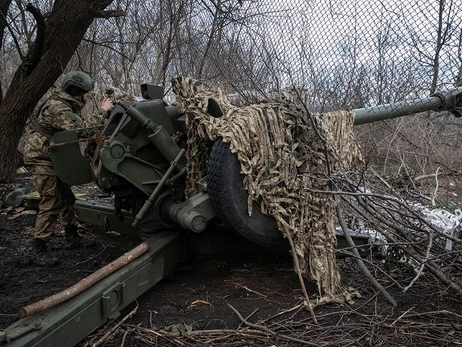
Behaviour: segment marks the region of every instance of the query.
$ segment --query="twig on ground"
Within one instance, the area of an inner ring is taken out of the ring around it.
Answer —
[[[412,307],[407,310],[402,314],[394,321],[391,324],[392,326],[400,320],[410,311],[414,308],[414,306]]]
[[[299,304],[289,309],[285,310],[282,311],[262,321],[263,323],[274,319],[278,317],[287,313],[289,313],[298,309],[299,309],[304,306],[303,304]]]
[[[126,338],[128,334],[128,330],[125,330],[124,333],[122,340],[121,345],[120,347],[124,347]]]
[[[429,239],[426,256],[425,257],[422,262],[418,271],[416,275],[409,284],[410,285],[406,286],[403,290],[403,293],[406,293],[414,284],[421,275],[425,266],[425,264],[428,260],[430,255],[430,251],[432,246],[433,240],[433,235],[430,231],[429,235]]]
[[[431,203],[434,208],[436,205],[435,201],[436,199],[438,188],[439,183],[438,180],[438,173],[440,169],[440,167],[438,167],[435,174],[435,189],[431,199]]]
[[[247,320],[253,316],[259,309],[260,308],[256,308],[253,312],[246,317],[246,321]],[[237,329],[240,329],[243,323],[241,322],[238,327]]]
[[[245,320],[239,312],[232,305],[228,304],[228,305],[235,313],[242,322],[248,326],[253,328],[258,329],[277,337],[287,340],[311,346],[320,346],[319,344],[313,343],[309,341],[299,339],[291,337],[286,335],[280,334],[264,326],[256,324],[251,323]]]
[[[344,221],[339,206],[336,207],[338,220],[345,237],[350,247],[353,247],[352,251],[355,256],[355,259],[359,267],[362,271],[364,275],[368,278],[372,285],[380,291],[384,296],[393,306],[398,305],[396,301],[388,292],[373,276],[369,271],[362,260],[358,251],[351,237],[348,232]]]
[[[288,234],[287,232],[287,238],[289,241],[291,248],[292,257],[294,262],[295,271],[297,274],[301,285],[302,291],[304,295],[306,305],[307,305],[314,323],[318,324],[315,314],[313,310],[313,307],[309,298],[301,271],[299,263],[297,256],[297,252],[296,252],[294,243],[292,237],[289,232]]]
[[[138,304],[133,310],[124,317],[121,321],[116,324],[108,331],[97,341],[92,345],[92,347],[96,347],[98,346],[107,340],[111,337],[115,335],[115,334],[122,324],[129,319],[136,313],[138,309]]]
[[[225,279],[225,282],[228,282],[233,284],[237,287],[239,287],[245,289],[245,290],[255,294],[262,297],[262,298],[266,298],[267,296],[251,289],[244,285],[234,282],[226,281]]]
[[[77,262],[77,263],[74,264],[77,265],[85,263],[96,258],[100,255],[107,249],[109,245],[106,245],[99,253],[85,260]]]

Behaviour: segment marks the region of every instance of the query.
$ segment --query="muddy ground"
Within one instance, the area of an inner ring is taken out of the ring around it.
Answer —
[[[356,288],[361,295],[354,303],[321,305],[314,309],[318,324],[314,324],[309,312],[302,304],[302,294],[299,281],[293,270],[290,255],[280,256],[242,256],[230,255],[193,257],[178,266],[176,271],[126,308],[117,319],[110,321],[87,338],[79,345],[120,346],[290,346],[317,345],[350,346],[462,346],[462,300],[456,297],[429,275],[424,275],[405,295],[395,282],[408,283],[415,275],[411,272],[399,271],[396,278],[388,278],[376,270],[375,275],[397,301],[398,305],[394,308],[367,281],[350,258],[339,259],[344,285]],[[114,233],[108,234],[98,227],[83,224],[80,231],[84,237],[97,239],[97,244],[94,248],[62,251],[64,239],[59,228],[50,245],[52,254],[60,259],[60,263],[49,268],[35,264],[31,255],[33,228],[35,217],[34,210],[31,206],[9,211],[2,209],[0,215],[0,331],[18,320],[17,313],[22,306],[35,302],[70,286],[115,259],[140,242]],[[314,301],[316,288],[309,283],[308,290]],[[118,324],[117,329],[110,330]]]

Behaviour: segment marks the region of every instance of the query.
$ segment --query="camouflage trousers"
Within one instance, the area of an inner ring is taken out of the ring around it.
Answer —
[[[35,180],[36,189],[40,195],[39,211],[36,220],[34,237],[40,239],[48,240],[53,234],[54,228],[59,218],[61,223],[64,227],[74,225],[76,225],[75,204],[75,197],[69,185],[61,181],[56,175],[52,167],[43,165],[36,165],[30,168]]]

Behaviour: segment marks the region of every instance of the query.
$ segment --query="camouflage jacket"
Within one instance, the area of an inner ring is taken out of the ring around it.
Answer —
[[[53,135],[58,132],[62,131],[95,126],[102,125],[107,117],[107,112],[100,108],[97,112],[85,119],[81,119],[81,111],[84,107],[84,103],[77,100],[60,88],[56,88],[53,92],[51,97],[47,100],[39,110],[37,115],[31,116],[26,127],[26,135],[24,147],[24,163],[27,165],[45,165],[52,166],[51,158],[49,152],[49,142]]]

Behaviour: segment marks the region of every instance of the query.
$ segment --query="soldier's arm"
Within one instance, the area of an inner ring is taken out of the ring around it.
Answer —
[[[41,125],[46,127],[64,131],[67,130],[71,130],[80,128],[85,127],[84,121],[76,114],[72,112],[71,108],[61,102],[56,104],[52,104],[45,108],[41,113],[39,117],[39,121]]]
[[[99,107],[98,106],[98,110],[90,116],[85,119],[84,122],[84,127],[91,127],[98,126],[104,124],[104,123],[107,118],[108,113],[103,108]]]

